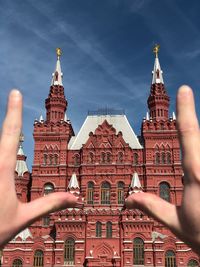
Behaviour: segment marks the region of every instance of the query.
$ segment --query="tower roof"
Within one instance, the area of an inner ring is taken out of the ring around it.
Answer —
[[[59,48],[56,49],[57,56],[57,60],[55,70],[53,74],[52,75],[53,78],[52,79],[51,85],[61,85],[62,87],[63,83],[62,85],[62,80],[63,74],[61,70],[60,58],[61,54],[61,49]]]
[[[159,83],[160,83],[164,84],[163,77],[163,71],[161,69],[159,61],[158,54],[160,46],[159,45],[155,45],[154,49],[153,50],[154,54],[155,52],[155,56],[154,67],[152,73],[153,77],[152,78],[152,84]]]
[[[24,173],[29,171],[26,163],[26,157],[24,153],[22,143],[24,139],[23,135],[21,133],[20,137],[19,148],[18,147],[17,158],[15,170],[17,172],[18,176],[23,176]]]
[[[86,143],[89,137],[89,133],[91,132],[95,132],[99,125],[101,125],[105,120],[111,125],[115,128],[116,132],[122,132],[124,141],[129,144],[130,147],[134,149],[142,149],[142,147],[129,122],[126,116],[124,115],[97,115],[91,116],[89,115],[82,126],[77,135],[71,138],[69,144],[69,149],[72,150],[81,149],[82,145]]]
[[[133,172],[135,173],[133,174],[131,183],[130,187],[132,190],[136,189],[140,189],[141,191],[142,187],[139,179],[137,172]]]
[[[70,180],[68,187],[69,191],[71,189],[80,189],[78,182],[77,177],[75,173],[73,173]]]

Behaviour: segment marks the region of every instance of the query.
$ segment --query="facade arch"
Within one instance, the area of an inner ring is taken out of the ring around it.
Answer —
[[[112,222],[108,221],[106,224],[106,237],[108,238],[112,238]]]
[[[110,204],[110,192],[111,188],[110,183],[109,183],[106,181],[102,183],[101,186],[101,204]]]
[[[36,251],[35,249],[34,256],[34,260],[33,267],[44,267],[44,252],[42,250],[38,249]]]
[[[21,259],[19,258],[15,259],[14,258],[12,265],[12,267],[23,267],[23,263]]]
[[[163,183],[162,181],[159,185],[159,196],[163,199],[169,202],[170,202],[170,186],[168,182],[163,181]]]
[[[89,181],[87,185],[87,204],[93,204],[94,202],[94,182],[90,181]]]
[[[172,250],[167,250],[165,254],[165,267],[176,267],[176,259],[175,252]]]
[[[135,237],[133,241],[133,264],[136,265],[144,265],[144,243],[143,239],[139,237]]]
[[[187,267],[198,267],[199,266],[199,262],[195,259],[190,259],[187,264]]]
[[[124,182],[120,181],[117,183],[117,190],[118,204],[124,204],[124,194],[125,186]]]
[[[48,182],[44,184],[44,195],[47,195],[53,192],[54,192],[54,188],[55,188],[53,184],[50,182]]]
[[[98,221],[96,223],[96,237],[102,237],[102,223]]]
[[[73,238],[69,237],[68,240],[67,238],[64,244],[64,264],[67,265],[74,265],[75,257],[75,240]]]

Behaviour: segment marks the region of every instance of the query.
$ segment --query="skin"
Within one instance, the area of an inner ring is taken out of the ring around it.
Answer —
[[[183,86],[179,88],[177,96],[177,119],[179,139],[182,151],[182,165],[184,173],[184,188],[181,205],[178,207],[163,200],[157,196],[149,193],[139,193],[130,195],[126,200],[126,207],[130,209],[139,208],[147,214],[166,226],[181,240],[190,246],[194,251],[200,255],[200,134],[198,121],[195,110],[194,96],[192,90],[187,86]]]
[[[72,194],[67,192],[63,192],[53,193],[46,196],[27,203],[23,203],[18,200],[15,189],[14,173],[16,164],[16,157],[22,124],[22,94],[17,90],[12,90],[8,98],[7,111],[5,119],[3,123],[0,141],[0,201],[1,205],[0,214],[0,246],[1,248],[19,232],[35,221],[39,218],[51,212],[70,207],[76,207],[78,204],[78,198]]]
[[[126,207],[130,209],[138,208],[165,225],[177,236],[191,247],[200,255],[200,167],[200,145],[199,126],[195,111],[194,97],[191,89],[187,86],[182,86],[179,90],[177,96],[177,120],[179,136],[183,156],[182,163],[185,176],[185,183],[181,207],[177,207],[161,199],[155,195],[147,193],[139,193],[130,195],[126,200]],[[0,203],[2,203],[0,211],[0,243],[1,247],[14,237],[16,234],[39,218],[51,212],[70,207],[75,207],[80,205],[78,198],[71,194],[63,192],[57,193],[53,193],[28,203],[21,203],[17,198],[15,189],[14,174],[16,163],[16,155],[22,123],[22,97],[19,91],[14,90],[9,94],[7,113],[3,124],[0,142]]]

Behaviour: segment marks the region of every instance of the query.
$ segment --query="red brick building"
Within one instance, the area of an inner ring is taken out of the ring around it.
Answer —
[[[100,267],[161,266],[171,267],[180,266],[199,266],[199,258],[184,243],[179,240],[164,227],[140,211],[123,209],[124,199],[127,195],[133,192],[147,191],[159,195],[165,200],[180,205],[183,187],[182,180],[183,173],[180,158],[180,150],[176,128],[176,121],[175,114],[169,116],[169,108],[170,100],[164,84],[162,71],[159,63],[157,47],[156,46],[152,81],[149,96],[147,101],[149,110],[141,125],[141,133],[139,138],[134,132],[126,116],[122,111],[104,110],[89,113],[79,132],[75,135],[72,125],[66,114],[68,103],[65,97],[60,62],[61,51],[57,49],[57,61],[48,96],[45,101],[46,117],[35,120],[33,133],[35,145],[34,150],[34,159],[31,175],[28,170],[21,139],[18,152],[16,170],[16,188],[18,196],[22,201],[32,200],[55,191],[67,191],[75,192],[84,198],[84,208],[78,209],[67,209],[42,218],[14,238],[3,250],[2,266],[25,267],[36,267],[43,266],[47,267],[70,266]]]

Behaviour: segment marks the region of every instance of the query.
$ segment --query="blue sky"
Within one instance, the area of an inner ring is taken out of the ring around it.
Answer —
[[[175,98],[178,87],[184,83],[191,85],[194,89],[197,104],[199,103],[200,95],[199,89],[200,81],[200,20],[199,16],[200,6],[199,0],[188,1],[184,0],[53,0],[28,0],[24,1],[16,0],[0,0],[0,78],[1,82],[0,89],[0,121],[2,122],[5,112],[7,95],[11,88],[19,88],[24,96],[24,123],[23,130],[25,135],[24,150],[28,157],[29,168],[31,167],[33,155],[33,123],[35,118],[39,118],[40,114],[45,115],[44,101],[48,94],[51,79],[51,75],[54,70],[56,61],[55,48],[60,46],[63,51],[61,62],[64,75],[65,94],[68,100],[68,115],[76,133],[82,124],[89,110],[93,110],[104,107],[125,109],[128,118],[135,132],[139,135],[142,120],[147,110],[146,101],[149,93],[154,59],[152,48],[155,43],[159,43],[161,47],[159,58],[164,74],[164,81],[171,100],[170,112],[175,111]],[[197,106],[198,114],[200,114],[200,108]]]

